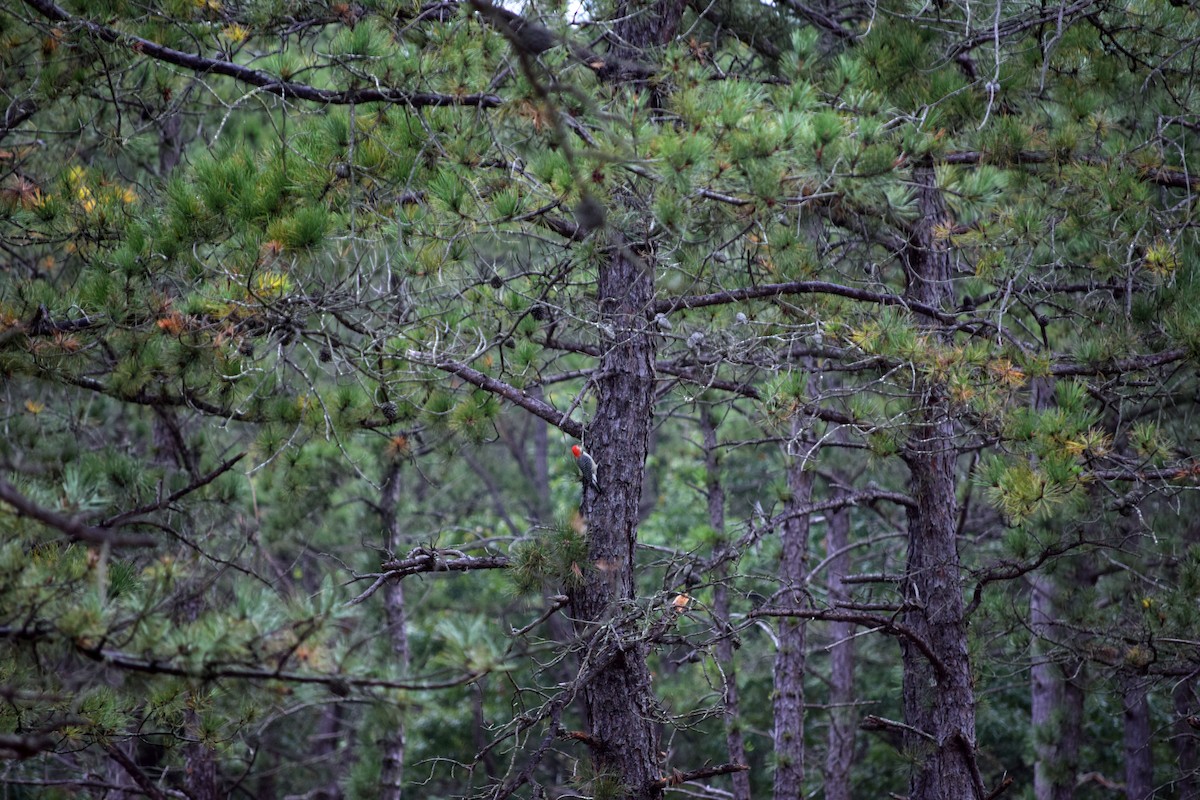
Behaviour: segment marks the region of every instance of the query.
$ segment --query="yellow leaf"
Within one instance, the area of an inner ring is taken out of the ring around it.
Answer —
[[[31,399],[25,401],[24,406],[29,413],[36,415],[40,414],[45,408],[45,404]]]

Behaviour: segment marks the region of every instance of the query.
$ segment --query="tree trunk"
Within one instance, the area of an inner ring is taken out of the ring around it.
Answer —
[[[831,622],[829,630],[833,642],[830,653],[830,698],[829,727],[824,776],[825,800],[851,800],[850,772],[853,763],[857,714],[853,704],[855,700],[854,681],[854,626],[847,622]],[[839,509],[830,513],[827,523],[828,593],[830,606],[849,601],[849,590],[841,579],[848,573],[849,559],[846,552],[836,556],[832,554],[845,550],[849,543],[850,519],[847,509]]]
[[[1177,760],[1177,778],[1175,784],[1176,796],[1181,800],[1197,800],[1200,796],[1200,788],[1197,781],[1197,771],[1200,766],[1197,756],[1196,731],[1188,721],[1195,718],[1195,697],[1193,691],[1193,680],[1189,678],[1178,683],[1171,694],[1175,716],[1173,743]]]
[[[550,491],[549,452],[549,426],[544,420],[537,418],[532,420],[533,430],[533,453],[537,517],[537,522],[543,524],[551,518],[553,508]],[[542,387],[531,387],[530,395],[540,400],[544,399]]]
[[[730,604],[728,587],[726,583],[727,570],[723,561],[714,574],[713,613],[718,629],[717,656],[723,677],[723,707],[729,763],[748,765],[740,717],[740,705],[732,630],[730,624]],[[728,546],[725,530],[725,495],[720,476],[720,466],[716,448],[718,443],[715,423],[711,416],[712,410],[703,407],[700,420],[705,454],[707,504],[710,524],[717,536],[717,553]],[[733,800],[750,800],[750,779],[747,770],[731,774]]]
[[[654,800],[661,796],[656,706],[647,661],[649,646],[640,636],[636,618],[619,613],[635,595],[634,552],[654,404],[656,339],[645,315],[655,296],[652,245],[635,242],[624,232],[609,227],[609,252],[599,265],[597,296],[604,351],[595,383],[598,396],[596,412],[584,443],[597,462],[602,492],[583,491],[583,509],[588,528],[589,564],[582,586],[571,592],[572,612],[579,628],[595,629],[599,623],[613,626],[594,641],[620,639],[619,653],[583,687],[593,765],[597,777],[619,787],[618,795],[635,800]],[[617,5],[611,48],[616,62],[638,59],[648,48],[668,42],[676,35],[684,0],[625,0]],[[619,213],[632,217],[646,215],[629,192]],[[606,71],[613,79],[621,79],[622,69]]]
[[[675,37],[683,11],[686,6],[686,0],[621,0],[617,5],[617,11],[613,27],[612,50],[621,59],[635,61],[643,59],[648,48],[667,44]]]
[[[165,178],[169,176],[181,159],[184,146],[182,131],[183,115],[177,110],[171,109],[164,111],[157,121],[159,136],[159,176]]]
[[[806,621],[798,619],[783,618],[778,632],[778,648],[773,669],[775,767],[773,797],[777,800],[792,800],[803,796],[804,766],[804,674],[806,662]],[[782,592],[780,600],[785,607],[799,608],[805,605],[804,582],[806,578],[809,528],[809,515],[799,511],[811,503],[813,475],[800,455],[789,456],[787,472],[789,496],[785,506],[786,518],[782,526],[779,576]],[[792,446],[806,447],[795,419],[792,430]]]
[[[380,742],[381,758],[379,800],[401,800],[402,792],[406,740],[403,718],[397,714],[393,725]],[[406,612],[402,582],[398,580],[386,585],[383,590],[383,607],[387,625],[387,631],[397,671],[401,674],[407,673],[409,654],[406,627]],[[395,556],[401,545],[397,520],[397,507],[401,493],[401,462],[397,460],[389,464],[380,499],[380,513],[387,552]]]
[[[944,387],[921,380],[917,420],[903,454],[911,473],[911,493],[916,504],[908,509],[908,555],[903,582],[905,634],[900,641],[904,669],[903,694],[906,721],[914,730],[905,733],[905,747],[913,761],[909,795],[912,800],[959,800],[986,795],[975,761],[975,705],[957,546],[956,450],[953,442],[954,426]],[[933,229],[947,217],[931,163],[913,168],[920,218],[904,256],[907,282],[905,297],[939,308],[951,300],[950,264],[945,242],[937,240]]]
[[[1031,646],[1030,691],[1031,724],[1034,738],[1034,800],[1072,800],[1075,789],[1079,739],[1078,727],[1082,711],[1082,694],[1069,688],[1069,677],[1052,657],[1056,649],[1056,597],[1059,578],[1035,571],[1029,575],[1030,597],[1030,628],[1033,638]],[[1031,408],[1036,412],[1044,411],[1051,406],[1053,387],[1051,381],[1038,377],[1031,382]],[[1070,705],[1078,699],[1078,706]]]
[[[653,268],[630,250],[630,246],[614,233],[612,251],[600,268],[598,291],[605,352],[597,378],[598,404],[585,444],[598,464],[602,492],[583,491],[590,561],[582,586],[571,592],[573,612],[580,627],[592,631],[605,624],[613,629],[596,634],[596,642],[622,639],[620,653],[583,688],[595,772],[599,778],[620,786],[619,795],[631,798],[657,798],[662,792],[652,784],[659,778],[656,714],[647,659],[648,646],[640,637],[636,620],[622,615],[623,605],[635,597],[634,550],[649,431],[653,413],[655,344],[644,314],[653,297]]]
[[[1033,662],[1030,669],[1030,694],[1031,723],[1034,740],[1034,800],[1069,800],[1073,794],[1074,780],[1064,774],[1059,752],[1057,734],[1058,717],[1063,701],[1060,669],[1048,657],[1054,646],[1046,644],[1054,618],[1053,592],[1054,582],[1052,578],[1035,571],[1030,577],[1030,625],[1033,638],[1031,652]]]
[[[1123,741],[1125,772],[1125,795],[1128,800],[1145,800],[1153,795],[1153,766],[1150,712],[1145,679],[1134,676],[1126,676],[1122,682],[1123,718]]]

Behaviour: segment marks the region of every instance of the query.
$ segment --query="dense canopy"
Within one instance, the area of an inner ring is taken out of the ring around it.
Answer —
[[[0,9],[0,781],[6,797],[612,798],[905,797],[915,800],[1200,797],[1198,426],[1200,295],[1196,216],[1200,182],[1200,10],[1178,1],[669,0],[492,5],[489,1],[13,0]],[[572,445],[594,457],[597,481],[580,481]]]

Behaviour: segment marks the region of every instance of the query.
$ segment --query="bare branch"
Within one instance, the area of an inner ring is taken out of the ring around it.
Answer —
[[[684,783],[716,776],[749,770],[749,765],[728,763],[720,765],[692,770],[687,772],[676,772],[653,783],[653,788],[662,789],[680,785]]]
[[[766,617],[790,617],[813,620],[834,621],[876,627],[894,635],[901,636],[918,648],[940,677],[948,674],[945,665],[925,640],[907,626],[890,618],[864,613],[845,613],[812,608],[769,608],[765,607],[750,611],[747,618]]]
[[[398,580],[413,574],[444,571],[454,571],[463,572],[484,569],[505,569],[511,564],[507,556],[487,556],[477,557],[467,556],[459,551],[445,549],[431,550],[420,546],[411,551],[405,559],[386,562],[383,565],[385,572],[361,577],[375,577],[374,582],[365,591],[346,603],[347,606],[358,605],[368,599],[390,580]],[[448,553],[453,558],[445,558]]]
[[[1040,13],[1010,19],[998,26],[991,26],[972,35],[954,46],[950,53],[951,57],[967,52],[981,45],[1018,34],[1024,31],[1059,19],[1072,18],[1083,13],[1096,4],[1097,0],[1076,0],[1076,2],[1059,7],[1047,8],[1043,7]]]
[[[927,732],[901,722],[874,715],[867,715],[862,720],[859,727],[864,730],[872,731],[885,730],[893,730],[912,733],[931,742],[936,742],[936,738]]]

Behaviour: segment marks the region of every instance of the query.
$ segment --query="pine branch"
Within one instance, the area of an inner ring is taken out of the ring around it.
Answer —
[[[898,295],[879,293],[823,281],[799,281],[779,284],[767,284],[702,295],[684,296],[656,301],[652,307],[652,314],[668,314],[680,310],[728,304],[753,299],[760,299],[802,294],[827,294],[884,305],[905,307],[919,314],[944,323],[953,324],[958,321],[955,314],[945,312],[923,303],[909,300]]]
[[[112,397],[118,400],[154,407],[170,406],[175,407],[185,407],[224,419],[250,423],[261,423],[269,421],[262,414],[251,414],[217,406],[204,400],[189,391],[176,396],[165,392],[151,394],[141,391],[134,393],[123,393],[107,386],[99,380],[90,377],[66,374],[58,376],[65,383]]]
[[[949,53],[952,58],[985,44],[993,43],[1000,39],[1004,39],[1034,27],[1060,21],[1074,21],[1075,16],[1080,16],[1096,4],[1097,0],[1077,0],[1071,4],[1050,8],[1042,8],[1039,13],[1024,17],[1017,17],[1010,19],[999,25],[980,30],[954,46]]]
[[[410,575],[430,572],[453,571],[463,572],[485,569],[504,569],[510,566],[510,560],[504,556],[491,556],[477,557],[467,556],[459,551],[445,549],[431,550],[421,546],[411,551],[405,559],[388,561],[383,564],[385,572],[359,577],[375,577],[373,584],[360,594],[346,603],[347,606],[359,605],[371,597],[386,583],[391,580],[399,580]],[[456,557],[446,558],[447,553]]]
[[[749,770],[749,765],[728,763],[720,765],[692,770],[687,772],[674,772],[669,776],[654,782],[651,786],[656,789],[662,789],[701,779]]]
[[[459,95],[412,91],[393,87],[369,87],[347,90],[320,89],[309,85],[285,80],[278,76],[231,62],[206,57],[173,49],[143,38],[120,32],[100,24],[74,16],[51,0],[22,0],[46,19],[85,31],[99,40],[130,49],[138,54],[202,74],[220,74],[286,99],[296,99],[336,105],[362,104],[380,102],[402,104],[412,107],[467,106],[485,108],[498,107],[503,101],[498,95],[482,93]]]
[[[448,550],[430,550],[418,546],[404,559],[384,562],[387,577],[398,577],[427,572],[450,571],[469,571],[483,569],[501,569],[509,567],[509,559],[504,556],[467,556],[458,551]],[[455,554],[454,558],[444,558],[448,554]]]
[[[437,358],[417,351],[409,350],[406,355],[409,359],[438,369],[457,376],[474,385],[525,409],[571,436],[582,440],[583,426],[541,399],[533,397],[516,387],[487,375],[460,362]]]
[[[1057,377],[1086,375],[1093,376],[1121,374],[1149,369],[1189,358],[1189,350],[1180,348],[1157,353],[1143,354],[1096,365],[1064,363],[1053,365],[1050,369],[1051,374]]]
[[[860,729],[869,731],[892,730],[911,733],[929,741],[937,743],[935,737],[930,734],[911,725],[871,714],[863,718],[859,725]]]
[[[1096,469],[1085,473],[1086,477],[1096,480],[1141,482],[1152,481],[1159,481],[1200,480],[1200,462],[1190,460],[1177,466],[1164,468],[1150,469],[1125,468],[1107,469]]]
[[[210,483],[230,469],[247,454],[244,451],[227,460],[212,471],[158,502],[120,513],[101,522],[99,527],[110,528],[125,524],[133,518],[168,507],[180,499]]]
[[[1143,179],[1154,184],[1172,188],[1184,188],[1200,192],[1200,176],[1188,174],[1171,167],[1140,167],[1139,171]],[[977,165],[987,163],[988,154],[978,151],[959,151],[945,154],[936,159],[937,163],[955,165]],[[1022,165],[1051,163],[1054,159],[1051,154],[1039,151],[1021,151],[1006,158],[1014,163]],[[1091,166],[1110,166],[1113,162],[1099,157],[1081,154],[1069,156],[1066,160],[1074,161]],[[897,166],[904,164],[903,159]]]
[[[848,41],[854,41],[858,38],[853,32],[845,28],[832,18],[817,9],[796,0],[782,0],[782,5],[789,9],[808,22],[821,30],[832,34],[837,38]]]
[[[156,540],[151,536],[118,534],[106,528],[92,526],[38,505],[16,490],[9,482],[0,477],[0,499],[13,507],[19,515],[29,517],[57,530],[78,541],[117,547],[149,547],[157,544]]]
[[[350,687],[423,691],[451,688],[471,683],[484,675],[486,671],[471,671],[443,681],[425,683],[377,678],[362,678],[339,674],[298,673],[274,669],[211,664],[198,668],[185,667],[166,659],[159,660],[152,657],[139,657],[115,650],[82,646],[76,642],[76,649],[85,656],[103,664],[126,671],[157,675],[167,675],[205,680],[225,679],[267,681],[276,681],[287,683],[324,685],[336,693],[344,694]]]
[[[770,62],[775,62],[780,58],[781,50],[767,35],[765,31],[746,24],[733,13],[728,13],[716,3],[709,0],[688,0],[689,7],[699,17],[706,19],[718,30],[728,30],[733,36],[756,51]],[[760,13],[770,8],[764,5]]]

